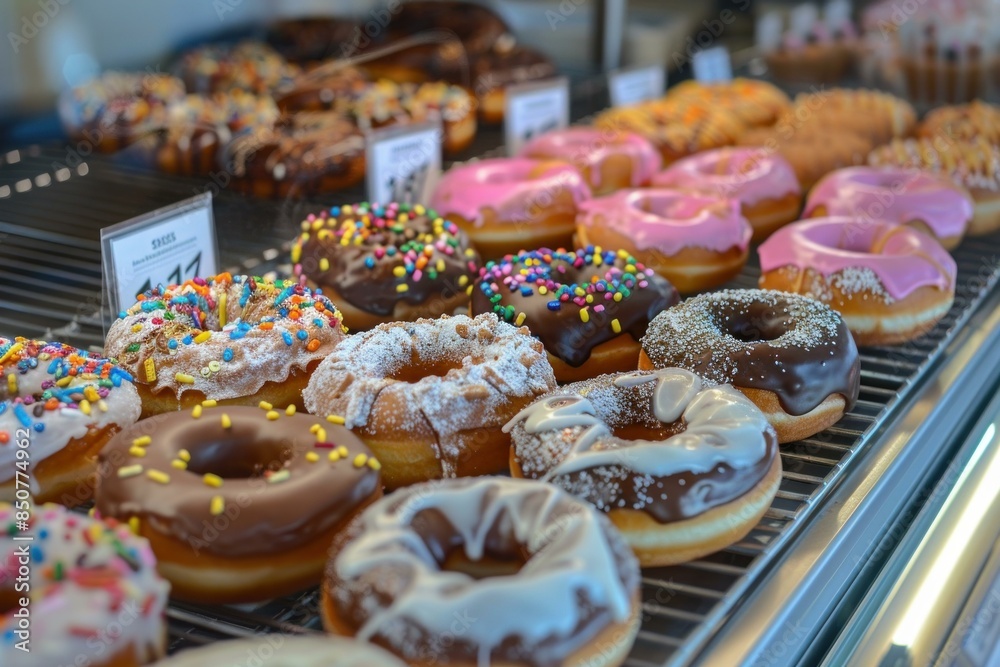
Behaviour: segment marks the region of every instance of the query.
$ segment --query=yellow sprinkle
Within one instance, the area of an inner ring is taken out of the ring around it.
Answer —
[[[210,508],[210,513],[214,516],[220,515],[224,512],[225,508],[225,502],[223,496],[214,496],[211,501]]]
[[[538,293],[541,295],[545,295],[548,293],[548,289],[544,286],[539,286],[538,289]]]
[[[270,403],[265,401],[261,401],[258,405],[258,407],[264,410],[272,410],[274,406]]]
[[[178,372],[175,375],[175,380],[182,384],[194,384],[195,378],[188,374]]]
[[[613,332],[617,334],[621,332],[621,327],[620,323],[618,319],[613,319],[611,323],[611,325]]]
[[[158,470],[153,469],[146,472],[147,477],[153,481],[162,484],[167,484],[171,481],[169,475],[163,472]]]
[[[194,342],[197,344],[202,344],[208,341],[211,337],[211,331],[205,331],[194,337]]]
[[[221,364],[215,360],[210,361],[208,366],[209,370],[213,373],[218,372],[221,368]]]
[[[208,378],[211,374],[211,370],[206,366],[200,369],[200,373],[202,376]]]
[[[271,410],[266,413],[267,420],[274,421],[279,419],[280,415],[277,411]]]
[[[581,321],[585,323],[589,322],[590,318],[588,309],[585,307],[580,310],[580,317]]]
[[[195,405],[192,410],[192,417],[196,419],[200,418],[202,415],[203,409],[201,405]]]
[[[311,434],[315,434],[322,428],[321,425],[317,423],[312,425],[309,430]]]
[[[286,409],[285,411],[286,415],[290,416],[295,414],[296,412],[296,408],[295,404],[290,404]]]
[[[89,416],[91,413],[91,406],[90,402],[84,399],[79,404],[79,408],[83,414]]]
[[[97,517],[96,516],[96,507],[91,507],[88,511],[88,517],[93,518]]]
[[[616,292],[613,297],[614,302],[619,302],[623,299],[622,293],[618,292]]]
[[[132,332],[137,333],[141,331],[143,327],[142,324],[136,324],[131,327]]]
[[[627,264],[625,267],[625,271],[628,273],[634,273],[636,272],[636,268],[634,264]]]
[[[134,535],[139,535],[140,531],[140,518],[134,516],[129,519],[128,524],[130,530]]]
[[[181,449],[178,453],[178,458],[185,462],[189,462],[191,460],[191,456],[187,449]]]
[[[145,449],[141,447],[132,447],[129,449],[129,453],[131,456],[140,458],[145,457],[146,453]]]
[[[521,326],[525,320],[526,316],[525,312],[520,312],[516,318],[515,321],[515,325],[517,326]]]
[[[155,362],[153,358],[149,358],[144,361],[144,367],[146,379],[149,383],[155,382],[157,376],[156,371]]]
[[[211,487],[218,488],[223,485],[223,479],[217,475],[211,473],[203,474],[203,482],[207,485]]]
[[[278,471],[271,475],[267,479],[268,483],[272,484],[276,484],[285,481],[290,478],[291,472],[287,469],[283,469]]]
[[[393,268],[393,273],[395,277],[404,277],[406,274],[406,270],[404,266],[397,266]]]
[[[320,259],[319,265],[320,271],[324,272],[328,271],[330,267],[330,263],[328,259],[324,257]]]
[[[217,407],[218,404],[216,400],[212,399],[208,399],[203,401],[202,401],[201,405],[206,408],[212,408]]]
[[[23,343],[18,342],[11,347],[0,359],[0,363],[4,363],[8,359],[22,351],[24,346]]]
[[[317,442],[327,442],[327,433],[325,429],[320,428],[316,433]]]
[[[471,285],[470,284],[466,290],[466,294],[468,295],[471,295],[473,291],[473,286]]]
[[[232,422],[228,414],[223,413],[221,417],[221,424],[224,429],[230,429],[232,426]]]
[[[444,260],[438,260],[436,264],[437,271],[440,273],[444,272],[446,267]],[[431,246],[427,246],[428,248]]]
[[[468,284],[469,280],[468,276],[464,275],[463,275],[459,277],[458,282],[459,287],[464,287]]]
[[[338,451],[335,449],[330,451],[328,455],[328,459],[333,462],[338,461],[341,457]]]
[[[226,326],[227,322],[227,293],[223,291],[219,296],[219,312],[220,328]]]
[[[423,215],[426,211],[425,207],[424,206],[420,204],[416,204],[413,208],[414,213],[418,215]]]
[[[368,460],[367,455],[361,453],[356,455],[353,461],[354,467],[359,468],[365,466]]]
[[[102,400],[98,401],[98,407],[101,412],[106,412],[108,411],[108,407],[106,401]]]
[[[349,451],[347,447],[343,445],[340,445],[337,449],[338,454],[340,454],[340,456],[345,458],[349,455]]]
[[[300,261],[302,252],[302,247],[297,244],[292,247],[291,252],[291,260],[293,264],[297,264]]]
[[[374,457],[372,457],[367,460],[367,464],[370,469],[378,471],[382,468],[381,463]]]
[[[311,451],[306,453],[305,457],[307,461],[314,463],[320,460],[320,456],[315,452]]]
[[[68,386],[72,380],[72,376],[69,376],[62,378],[56,382],[57,386],[62,388]],[[12,393],[16,393],[16,385],[15,383]],[[10,382],[10,376],[7,381]]]
[[[141,474],[143,471],[143,466],[138,464],[120,467],[116,474],[120,478],[129,478]]]
[[[146,435],[134,439],[132,442],[132,445],[138,447],[145,447],[151,444],[152,442],[151,436]]]
[[[325,419],[329,422],[338,425],[345,425],[345,418],[341,416],[337,415],[328,415]]]
[[[171,466],[176,469],[181,470],[186,470],[188,464],[184,461],[179,459],[175,459],[171,461]]]
[[[408,291],[410,287],[406,284],[401,284],[396,286],[396,291],[399,293],[403,293]]]
[[[585,298],[586,303],[590,304],[594,302],[594,298],[592,294],[588,294]]]

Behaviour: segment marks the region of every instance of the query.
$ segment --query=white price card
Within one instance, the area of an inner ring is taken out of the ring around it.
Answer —
[[[564,77],[554,79],[517,85],[508,87],[505,92],[505,138],[508,155],[517,155],[524,144],[536,137],[547,132],[567,127],[569,123],[569,89],[568,80]]]
[[[717,46],[695,53],[692,62],[693,73],[696,80],[703,83],[724,82],[732,81],[733,76],[730,55],[728,49],[723,46]]]
[[[136,296],[160,284],[177,284],[196,277],[214,276],[218,271],[218,252],[215,232],[211,193],[205,193],[101,230],[103,276],[112,314],[116,314],[134,303]]]
[[[427,202],[442,171],[442,154],[443,132],[440,120],[424,122],[378,129],[368,134],[366,153],[367,185],[369,201],[384,203],[395,202],[413,204]]]
[[[665,68],[661,66],[642,66],[619,70],[609,75],[609,85],[610,99],[612,106],[617,107],[629,106],[661,97],[665,91],[666,75]]]

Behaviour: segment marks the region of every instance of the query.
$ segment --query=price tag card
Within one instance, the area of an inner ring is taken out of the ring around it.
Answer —
[[[569,123],[569,88],[568,81],[564,76],[556,79],[510,86],[505,90],[505,138],[508,154],[516,155],[524,144],[541,134],[566,127]]]
[[[370,132],[367,139],[366,158],[368,198],[373,202],[423,203],[428,201],[442,170],[442,152],[443,132],[440,120],[390,127]]]
[[[723,46],[718,46],[695,53],[692,62],[693,73],[696,80],[703,83],[724,82],[732,81],[733,76],[729,50]]]
[[[644,66],[619,70],[609,75],[609,88],[611,104],[615,107],[629,106],[661,97],[665,91],[666,75],[664,66]]]
[[[116,314],[134,303],[136,296],[159,284],[177,284],[196,277],[212,276],[218,272],[218,254],[213,215],[211,193],[205,193],[101,230],[103,276],[112,314]]]

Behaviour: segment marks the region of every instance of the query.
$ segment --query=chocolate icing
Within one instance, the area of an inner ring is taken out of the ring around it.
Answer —
[[[344,520],[380,488],[380,474],[368,465],[354,466],[354,458],[361,453],[371,458],[371,451],[347,429],[315,416],[281,414],[277,420],[269,420],[261,409],[246,407],[207,408],[197,420],[189,412],[173,413],[142,421],[122,431],[106,445],[100,456],[100,469],[112,471],[99,480],[96,505],[100,515],[126,521],[135,516],[161,532],[198,550],[225,557],[254,557],[283,552],[310,542]],[[141,458],[130,453],[138,437],[151,434],[152,441]],[[323,443],[347,447],[348,455],[333,463],[327,458],[331,449]],[[187,470],[176,469],[171,462],[178,460],[182,449],[191,454]],[[215,473],[225,480],[219,488],[210,486],[202,480],[205,473]],[[226,510],[216,517],[210,511],[213,497],[224,498]],[[152,469],[170,476],[166,485],[150,479],[147,474]],[[142,473],[121,477],[121,469],[141,464]],[[309,428],[319,425],[328,435],[322,444]],[[275,472],[287,470],[291,475],[283,481],[269,482]],[[304,456],[315,451],[320,460],[310,463]],[[231,419],[230,429],[222,427],[223,413]]]
[[[646,268],[629,255],[607,251],[600,254],[600,264],[595,266],[593,246],[571,253],[541,249],[506,258],[498,264],[490,262],[480,272],[479,283],[472,293],[472,313],[476,314],[494,312],[509,321],[526,325],[534,336],[540,339],[548,352],[573,367],[580,367],[588,360],[593,348],[620,335],[613,330],[612,321],[617,320],[621,329],[638,341],[646,332],[647,325],[660,312],[678,302],[678,293],[669,281]],[[593,301],[586,305],[588,322],[581,318],[582,307],[571,298],[561,301],[549,282],[567,286],[572,298],[575,288],[592,289]],[[527,281],[503,283],[503,268],[512,263],[512,275],[524,272]],[[623,293],[620,300],[606,299],[604,294]],[[608,287],[599,291],[592,288],[601,281]],[[539,293],[539,285],[546,287],[546,294]],[[554,302],[560,303],[556,311],[549,305]],[[517,321],[520,313],[524,313],[523,323]]]
[[[832,394],[842,394],[850,411],[859,396],[860,361],[855,343],[841,316],[823,304],[801,296],[766,290],[728,290],[692,298],[653,319],[642,342],[643,349],[655,368],[681,367],[720,383],[730,383],[739,388],[753,388],[774,392],[782,408],[791,415],[805,415]]]
[[[304,275],[319,287],[331,286],[349,303],[364,311],[387,316],[393,314],[397,303],[420,304],[437,297],[448,299],[465,290],[479,263],[479,256],[470,247],[468,237],[452,223],[440,219],[436,211],[417,206],[391,204],[373,209],[368,203],[362,203],[347,207],[335,207],[306,221],[312,231],[304,232],[297,243],[301,250],[296,260],[296,275]],[[417,280],[416,264],[421,258],[426,261]],[[361,243],[340,243],[345,236],[352,239],[363,238]],[[321,268],[323,258],[330,262],[326,271]],[[407,290],[400,292],[399,286],[405,286]]]

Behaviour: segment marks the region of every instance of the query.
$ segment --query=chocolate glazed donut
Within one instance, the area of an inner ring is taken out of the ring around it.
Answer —
[[[860,361],[854,340],[840,315],[822,303],[805,297],[768,290],[728,290],[694,297],[656,317],[650,324],[642,343],[639,367],[643,369],[674,367],[684,368],[715,382],[732,384],[758,405],[778,432],[780,443],[788,442],[810,436],[839,420],[857,401],[860,383]]]

